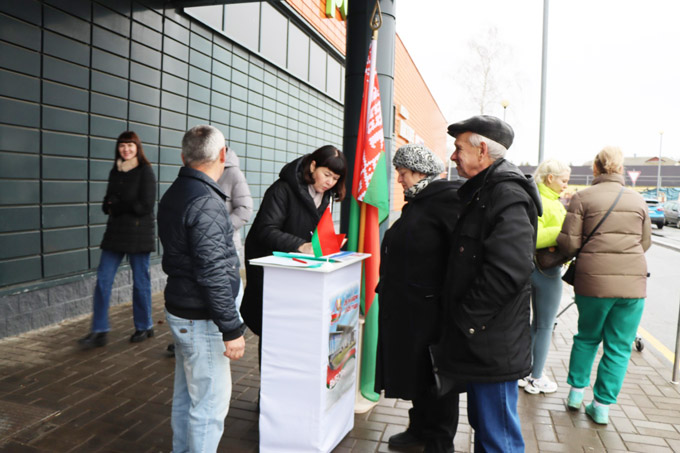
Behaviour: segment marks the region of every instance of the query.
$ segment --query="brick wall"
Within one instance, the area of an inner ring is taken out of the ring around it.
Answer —
[[[396,109],[396,148],[409,142],[399,134],[403,122],[424,140],[425,145],[439,155],[446,165],[450,156],[446,152],[447,122],[402,41],[397,34],[395,45],[395,64],[394,101]],[[397,182],[397,173],[392,169],[394,171],[392,193],[392,203],[391,210],[400,210],[404,203],[402,186]],[[408,113],[408,120],[401,113],[401,106],[405,106]]]
[[[335,18],[329,18],[325,16],[326,6],[326,0],[287,0],[287,2],[339,51],[344,55],[346,54],[346,22],[342,19],[336,7]]]

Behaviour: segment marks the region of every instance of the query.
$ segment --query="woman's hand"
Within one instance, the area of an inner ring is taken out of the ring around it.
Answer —
[[[314,253],[311,241],[306,243],[302,244],[298,249],[299,252],[302,253],[308,254],[312,254]]]

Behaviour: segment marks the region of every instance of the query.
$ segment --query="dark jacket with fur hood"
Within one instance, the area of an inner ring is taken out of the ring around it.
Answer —
[[[312,234],[329,202],[331,191],[325,192],[321,204],[317,209],[309,192],[307,183],[303,181],[301,165],[304,156],[285,165],[279,175],[279,179],[270,186],[265,193],[258,212],[246,238],[245,247],[247,282],[241,309],[242,316],[247,326],[255,333],[260,335],[262,322],[262,301],[263,269],[259,266],[251,266],[247,260],[270,255],[275,251],[290,252],[297,251],[302,244],[311,241]]]

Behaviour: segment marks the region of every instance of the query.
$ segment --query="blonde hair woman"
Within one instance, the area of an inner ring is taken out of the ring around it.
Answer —
[[[582,404],[584,388],[590,384],[590,374],[599,345],[603,342],[603,354],[598,367],[596,380],[593,388],[594,400],[586,408],[586,412],[597,424],[608,424],[609,404],[616,403],[627,369],[633,341],[642,315],[646,293],[647,266],[644,254],[651,244],[651,225],[646,204],[641,195],[633,190],[624,188],[623,167],[623,154],[618,147],[606,147],[597,155],[593,164],[593,186],[573,194],[563,227],[557,239],[561,251],[570,256],[578,255],[574,284],[575,300],[579,312],[578,329],[572,348],[567,382],[572,386],[566,403],[570,409],[578,410]],[[588,241],[584,242],[611,208],[610,213]]]
[[[524,387],[525,392],[532,394],[545,393],[554,393],[557,389],[557,384],[543,374],[544,367],[550,347],[552,333],[557,312],[560,304],[562,291],[561,266],[560,265],[545,269],[535,268],[531,275],[532,287],[532,304],[533,316],[531,325],[532,371],[531,375],[519,381],[520,387]],[[568,165],[556,159],[550,159],[543,162],[538,166],[534,175],[541,198],[544,213],[538,219],[538,226],[536,248],[540,249],[557,246],[557,237],[561,229],[566,213],[564,206],[559,200],[560,196],[567,188],[571,171]]]

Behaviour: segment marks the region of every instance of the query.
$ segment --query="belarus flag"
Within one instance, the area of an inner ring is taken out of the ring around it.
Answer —
[[[372,254],[369,258],[363,261],[363,269],[361,295],[361,307],[365,320],[361,359],[360,391],[365,398],[377,402],[380,396],[374,390],[378,328],[378,298],[375,291],[379,278],[380,252],[379,224],[387,218],[389,211],[389,196],[380,95],[376,67],[377,40],[374,34],[369,51],[364,80],[364,91],[361,110],[353,179],[352,196],[350,202],[350,215],[348,241],[348,250]]]
[[[325,256],[340,252],[345,235],[335,233],[331,210],[331,206],[330,202],[327,208],[321,218],[312,236],[312,244],[315,257]]]

